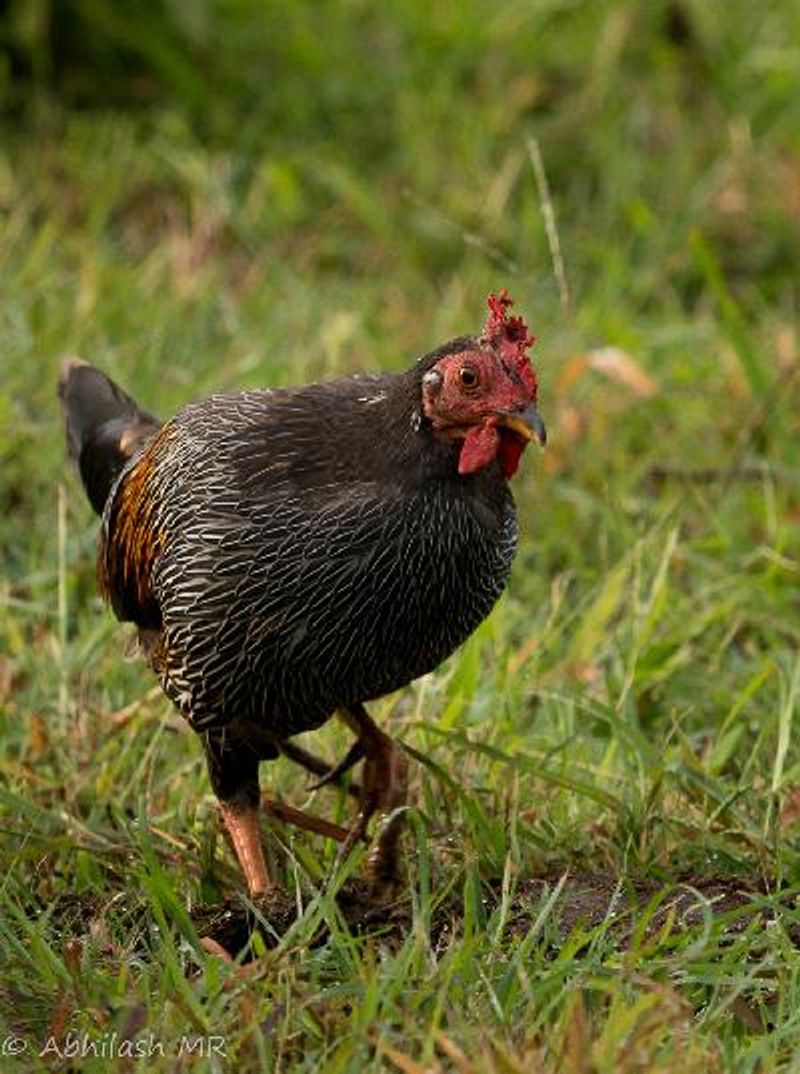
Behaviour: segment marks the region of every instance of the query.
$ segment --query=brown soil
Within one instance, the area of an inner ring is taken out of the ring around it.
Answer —
[[[610,874],[568,872],[548,919],[548,937],[566,936],[579,927],[589,931],[604,923],[620,946],[626,944],[650,905],[665,890],[652,882],[626,882],[622,885]],[[667,892],[649,913],[645,933],[650,938],[664,928],[676,933],[701,926],[709,919],[732,937],[760,915],[764,924],[776,916],[763,899],[765,891],[729,878],[686,878]],[[297,920],[297,903],[281,888],[262,896],[254,906],[237,893],[219,904],[194,906],[190,914],[201,939],[212,941],[208,949],[249,956],[252,935],[257,929],[268,947],[274,947]],[[46,907],[50,922],[63,944],[88,938],[115,946],[109,930],[125,936],[124,946],[146,950],[150,943],[151,914],[143,903],[120,894],[108,901],[89,895],[66,895]],[[403,894],[392,900],[377,899],[364,882],[351,881],[335,898],[342,918],[353,934],[372,936],[391,945],[400,943],[412,924],[411,900]],[[510,934],[524,935],[536,921],[562,877],[555,873],[521,880],[508,904],[505,927]],[[430,926],[433,946],[444,949],[463,927],[463,901],[458,893],[437,903]],[[487,917],[502,903],[501,883],[489,881],[483,888],[483,908]],[[800,948],[800,922],[789,925],[791,940]],[[324,943],[328,931],[322,924],[313,942]],[[795,905],[795,897],[786,896],[785,905]]]
[[[568,873],[554,906],[550,920],[562,936],[580,926],[590,931],[605,922],[620,944],[626,943],[645,910],[662,890],[654,883],[630,883],[621,887],[612,875]],[[773,915],[761,905],[760,893],[733,879],[688,879],[668,892],[651,911],[645,934],[653,936],[666,927],[679,932],[702,926],[707,919],[724,922],[726,931],[732,935],[743,930],[760,913],[765,920]],[[198,906],[192,914],[198,932],[234,954],[246,949],[252,931],[258,928],[267,945],[272,947],[296,920],[296,905],[283,890],[265,895],[256,903],[256,914],[236,895],[219,906]],[[401,940],[411,925],[411,903],[406,897],[386,902],[377,899],[364,884],[352,882],[336,896],[339,911],[353,934],[373,934],[392,944]],[[529,930],[562,877],[556,874],[521,880],[509,904],[506,929],[522,935]],[[460,896],[443,901],[434,914],[430,935],[435,946],[443,946],[461,931],[463,908]],[[489,883],[485,890],[484,908],[488,916],[498,907],[501,897],[500,884]],[[791,939],[800,947],[800,924],[790,926]],[[326,931],[321,927],[316,942],[324,942]]]

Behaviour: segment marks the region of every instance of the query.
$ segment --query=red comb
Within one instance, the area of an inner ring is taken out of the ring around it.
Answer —
[[[523,318],[518,316],[507,317],[507,310],[514,304],[507,290],[504,289],[498,293],[490,293],[487,300],[489,311],[484,327],[481,339],[499,351],[502,356],[518,374],[525,385],[532,393],[535,401],[538,386],[538,382],[527,353],[528,349],[534,344],[535,340]]]

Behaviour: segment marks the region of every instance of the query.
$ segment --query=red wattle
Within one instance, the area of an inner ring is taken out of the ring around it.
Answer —
[[[497,455],[500,444],[500,435],[494,421],[490,419],[481,425],[472,427],[465,437],[459,458],[458,473],[465,475],[478,471],[490,463]]]
[[[501,435],[498,450],[498,456],[503,474],[506,479],[513,477],[517,470],[523,453],[527,445],[524,440],[512,433],[511,435]]]
[[[475,472],[490,464],[496,457],[499,461],[503,475],[507,480],[513,477],[517,470],[523,453],[527,444],[523,439],[511,432],[497,426],[495,419],[490,418],[481,425],[472,427],[464,439],[459,458],[459,473],[464,475]]]

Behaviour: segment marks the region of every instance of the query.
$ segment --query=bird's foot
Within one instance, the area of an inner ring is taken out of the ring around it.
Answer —
[[[279,885],[270,880],[266,866],[259,824],[259,811],[257,807],[222,801],[220,806],[224,823],[246,881],[251,898],[255,899],[279,889]],[[261,810],[285,823],[325,836],[343,844],[350,838],[350,831],[338,825],[267,797],[261,797]]]
[[[331,767],[327,762],[291,740],[284,740],[279,745],[280,752],[285,756],[321,779],[308,789],[313,790],[330,785],[343,786],[349,794],[357,798],[361,797],[361,788],[356,782],[348,781],[344,786],[343,775],[363,757],[363,751],[360,742],[355,743],[341,763]]]
[[[361,705],[344,711],[344,719],[359,738],[365,757],[360,809],[346,841],[342,846],[339,857],[343,859],[361,838],[365,840],[370,819],[378,813],[383,822],[367,860],[367,874],[370,885],[378,894],[396,885],[400,879],[400,841],[404,823],[402,808],[407,802],[408,765],[404,752],[372,720]]]
[[[341,843],[345,843],[349,837],[349,831],[341,826],[274,799],[262,796],[261,803],[261,809],[266,813],[284,822],[304,830],[325,836]]]
[[[367,877],[372,892],[377,896],[390,895],[402,883],[401,866],[402,862],[401,841],[405,825],[405,815],[399,808],[385,818],[367,858]]]
[[[363,742],[357,738],[342,761],[332,768],[319,780],[309,788],[313,791],[331,784],[340,785],[343,776],[356,764],[364,758],[365,754]],[[361,791],[360,787],[356,787],[356,792],[360,798]]]
[[[260,957],[260,945],[252,943],[257,933],[267,948],[273,948],[296,921],[301,910],[295,894],[278,885],[273,885],[260,895],[245,900],[238,894],[230,894],[222,902],[214,904],[195,904],[190,914],[200,937],[200,945],[208,953],[228,963],[238,960],[248,963]]]
[[[367,859],[367,874],[370,885],[377,896],[392,890],[401,882],[401,839],[405,824],[405,812],[403,808],[406,804],[408,779],[408,761],[401,748],[386,736],[381,753],[374,761],[372,766],[365,762],[365,784],[378,784],[373,811],[380,814],[381,825]]]

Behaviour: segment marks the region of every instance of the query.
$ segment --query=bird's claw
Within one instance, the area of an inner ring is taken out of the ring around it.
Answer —
[[[338,783],[343,775],[347,773],[357,763],[364,758],[365,754],[364,746],[361,740],[357,738],[342,761],[332,768],[319,780],[309,787],[309,791],[315,791],[332,783]]]
[[[403,828],[407,793],[408,765],[405,753],[370,721],[361,723],[362,733],[359,740],[365,759],[360,810],[338,856],[340,862],[346,858],[357,842],[365,838],[370,821],[378,813],[382,825],[367,858],[367,874],[370,887],[377,893],[395,885],[399,879],[399,846]]]

